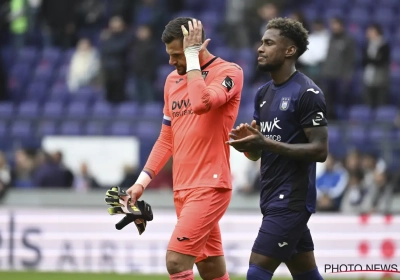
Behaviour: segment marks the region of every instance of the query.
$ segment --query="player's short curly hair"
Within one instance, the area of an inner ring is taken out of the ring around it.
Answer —
[[[295,44],[297,48],[297,58],[301,56],[307,49],[309,43],[308,38],[308,32],[299,21],[294,20],[289,18],[276,18],[269,21],[265,29],[276,29],[280,30],[280,35],[287,38],[291,39]]]
[[[189,31],[188,22],[193,20],[193,18],[187,17],[180,17],[172,20],[166,25],[161,38],[164,43],[168,44],[177,39],[183,40],[183,33],[181,28],[182,24]],[[203,26],[202,35],[202,40],[204,43],[205,39],[205,33],[204,28]]]

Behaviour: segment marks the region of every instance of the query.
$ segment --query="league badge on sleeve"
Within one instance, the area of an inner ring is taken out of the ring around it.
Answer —
[[[280,109],[281,111],[285,111],[289,108],[290,102],[290,98],[286,97],[283,97],[281,100],[280,105]]]
[[[228,92],[233,88],[234,84],[233,80],[229,76],[225,76],[227,77],[223,80],[222,85],[227,88]]]

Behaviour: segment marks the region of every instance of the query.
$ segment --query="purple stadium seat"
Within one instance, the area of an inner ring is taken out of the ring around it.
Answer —
[[[331,0],[329,1],[325,1],[325,3],[326,7],[331,8],[342,9],[342,10],[347,8],[349,4],[349,1],[347,0]]]
[[[67,64],[65,64],[61,66],[60,67],[57,74],[56,78],[58,81],[65,82],[68,76],[69,70],[69,65]]]
[[[347,137],[351,142],[359,144],[365,142],[367,138],[366,137],[366,131],[364,127],[360,126],[354,126],[350,127],[350,125],[347,129]]]
[[[6,122],[0,121],[0,137],[2,137],[2,138],[8,135],[7,126]]]
[[[82,130],[81,125],[79,122],[71,121],[67,121],[63,123],[62,122],[60,130],[60,134],[65,135],[80,135],[82,134]]]
[[[32,137],[34,136],[32,132],[32,126],[30,122],[26,121],[16,121],[11,124],[10,134],[14,137]]]
[[[130,122],[121,121],[117,121],[117,122],[112,123],[110,129],[110,133],[111,135],[126,136],[132,136],[132,132],[133,132],[132,126]]]
[[[58,134],[57,127],[56,123],[53,121],[46,121],[39,124],[38,129],[38,134],[41,136],[56,135]]]
[[[90,103],[94,102],[96,100],[100,99],[101,97],[97,91],[96,93],[96,90],[90,87],[84,87],[77,90],[77,91],[71,94],[71,99],[72,97],[73,101],[80,101]]]
[[[55,101],[65,103],[67,103],[70,98],[70,94],[68,89],[66,85],[64,84],[58,84],[54,86],[51,88],[49,96],[49,101]]]
[[[371,20],[371,16],[368,10],[364,8],[353,8],[350,12],[350,13],[348,18],[351,23],[359,24],[357,25],[363,26],[367,25],[370,21]]]
[[[381,7],[385,7],[393,9],[400,8],[400,4],[398,0],[380,0],[379,3]]]
[[[139,107],[136,103],[130,102],[126,102],[128,103],[123,103],[119,105],[118,106],[116,109],[115,116],[118,118],[128,119],[128,120],[135,117],[139,115],[140,111],[139,112]]]
[[[400,64],[400,46],[395,46],[391,52],[391,57],[394,62]]]
[[[34,102],[28,102],[24,103],[21,103],[18,108],[17,110],[17,114],[19,117],[28,118],[37,118],[39,115],[39,108],[38,103]]]
[[[34,82],[28,86],[24,100],[29,101],[33,101],[38,102],[40,103],[44,101],[47,95],[47,86],[45,83],[39,82]]]
[[[72,49],[66,50],[62,55],[62,64],[69,64],[75,52],[75,50],[73,47]]]
[[[383,26],[389,26],[393,25],[396,21],[395,19],[398,18],[392,9],[390,8],[384,7],[386,8],[379,8],[375,10],[373,15],[372,20],[376,21],[377,22]]]
[[[42,117],[46,117],[55,119],[56,118],[63,118],[64,116],[63,112],[64,110],[64,104],[60,102],[55,101],[51,101],[44,104],[43,109]]]
[[[342,135],[343,134],[338,126],[329,126],[328,129],[329,137],[329,141],[333,143],[337,143],[337,142],[341,141]]]
[[[387,129],[378,127],[371,127],[371,128],[368,133],[368,139],[372,142],[376,142],[389,141],[393,139],[393,132],[391,129]]]
[[[137,126],[135,132],[136,136],[142,139],[156,139],[158,136],[160,132],[161,126],[161,122],[158,124],[153,123],[155,122],[139,122]]]
[[[33,79],[35,82],[39,82],[48,83],[50,82],[53,76],[54,72],[53,68],[48,65],[39,65],[35,70],[34,72]]]
[[[227,61],[233,61],[237,60],[237,58],[233,50],[227,47],[223,46],[219,47],[214,50],[214,55],[219,57]]]
[[[167,64],[165,65],[160,65],[162,66],[158,67],[157,72],[156,86],[158,90],[162,91],[163,90],[165,81],[167,77],[174,69],[175,68]]]
[[[66,110],[66,117],[71,118],[78,118],[78,119],[89,116],[89,111],[87,105],[87,103],[83,102],[75,101],[70,103]]]
[[[5,103],[0,103],[0,120],[2,120],[12,118],[14,117],[14,110],[13,103],[9,102],[3,102]]]
[[[336,7],[331,7],[327,8],[324,12],[324,18],[331,19],[329,18],[336,17],[343,17],[344,15],[343,9],[335,6]]]
[[[26,63],[32,65],[37,61],[38,55],[38,51],[36,48],[30,47],[24,47],[19,50],[17,54],[17,58],[16,60],[21,63]]]
[[[352,107],[351,106],[349,113],[349,117],[350,121],[367,122],[371,119],[372,113],[371,115],[371,110],[368,106],[360,105],[356,105]]]
[[[376,2],[372,0],[354,0],[353,5],[354,7],[365,8],[370,9]]]
[[[375,120],[377,121],[384,122],[388,122],[393,123],[393,122],[396,117],[398,113],[398,109],[396,106],[392,106],[388,105],[390,106],[383,106],[376,109],[375,116]]]
[[[61,55],[61,51],[59,49],[53,48],[47,48],[43,50],[41,60],[42,62],[46,62],[53,65],[56,65],[60,59]]]
[[[114,116],[113,111],[113,106],[106,102],[102,101],[95,103],[92,108],[92,117],[95,118],[109,118],[113,116]]]
[[[161,119],[163,115],[163,105],[159,103],[149,103],[143,105],[141,114],[145,117],[155,118],[159,118]]]
[[[105,135],[105,133],[104,124],[99,122],[91,121],[90,121],[86,124],[84,134],[87,135]]]

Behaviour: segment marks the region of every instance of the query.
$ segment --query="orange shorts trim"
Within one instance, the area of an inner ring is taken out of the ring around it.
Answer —
[[[196,257],[196,263],[211,256],[224,256],[222,241],[219,225],[219,221],[225,213],[231,200],[232,194],[232,189],[203,188],[191,189],[174,191],[174,200],[178,221],[172,235],[168,246],[168,250]]]

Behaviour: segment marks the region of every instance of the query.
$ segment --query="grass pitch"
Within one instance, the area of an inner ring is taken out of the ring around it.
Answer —
[[[77,273],[68,273],[64,272],[52,273],[30,272],[6,272],[0,271],[0,279],[3,280],[168,280],[170,276],[166,275],[149,275],[131,274],[125,275],[117,274],[113,274]],[[246,280],[245,277],[230,276],[230,280]],[[273,280],[292,280],[289,278],[280,278],[274,277]],[[200,280],[202,279],[196,276],[195,280]]]

